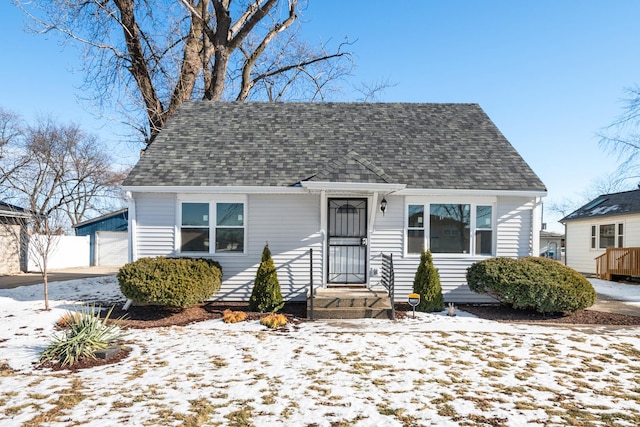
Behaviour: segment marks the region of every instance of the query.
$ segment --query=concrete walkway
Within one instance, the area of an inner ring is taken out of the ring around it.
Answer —
[[[59,270],[53,270],[49,272],[48,277],[49,283],[53,282],[73,280],[84,278],[104,276],[117,274],[119,267],[115,266],[98,266],[92,267],[75,268]],[[0,276],[0,289],[11,289],[21,286],[34,285],[44,283],[40,273],[20,273],[20,274]]]

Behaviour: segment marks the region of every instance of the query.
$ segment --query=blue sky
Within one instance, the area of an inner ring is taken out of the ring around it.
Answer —
[[[585,0],[488,1],[468,0],[427,1],[413,0],[394,3],[375,0],[364,1],[312,0],[302,15],[304,37],[311,42],[324,41],[358,40],[351,48],[357,66],[353,78],[353,83],[386,80],[396,84],[378,97],[381,102],[472,102],[480,105],[546,184],[549,191],[546,204],[567,199],[579,199],[592,180],[614,172],[618,161],[599,146],[596,133],[620,115],[625,88],[640,83],[640,26],[636,23],[640,12],[640,2],[636,0],[597,1]],[[61,49],[57,35],[38,36],[24,33],[21,13],[7,1],[0,4],[0,51],[4,54],[0,69],[0,106],[23,115],[27,120],[38,114],[51,114],[63,121],[74,121],[108,142],[119,160],[124,163],[135,161],[137,147],[122,140],[118,126],[90,114],[91,106],[80,101],[82,76],[73,72],[81,59],[78,51],[71,46]],[[552,230],[562,230],[555,217],[546,211],[545,218]]]

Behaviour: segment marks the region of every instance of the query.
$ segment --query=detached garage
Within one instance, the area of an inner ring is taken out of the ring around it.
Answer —
[[[90,264],[93,266],[121,266],[128,262],[128,210],[126,208],[74,225],[76,236],[90,236]]]

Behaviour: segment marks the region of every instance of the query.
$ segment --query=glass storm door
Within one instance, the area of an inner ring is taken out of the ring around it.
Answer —
[[[366,284],[367,228],[366,220],[367,216],[367,199],[329,199],[328,214],[328,264],[328,284]]]

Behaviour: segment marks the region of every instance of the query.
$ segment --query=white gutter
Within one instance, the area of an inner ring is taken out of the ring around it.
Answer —
[[[307,191],[301,187],[267,186],[126,186],[122,188],[126,191],[133,193],[141,192],[142,193],[215,193],[238,194],[295,194],[306,193]]]
[[[446,196],[455,195],[478,196],[502,196],[525,197],[545,197],[548,193],[545,191],[537,191],[533,190],[529,191],[523,190],[484,190],[462,189],[416,189],[413,188],[396,191],[395,195],[407,196],[434,195],[441,195]]]

